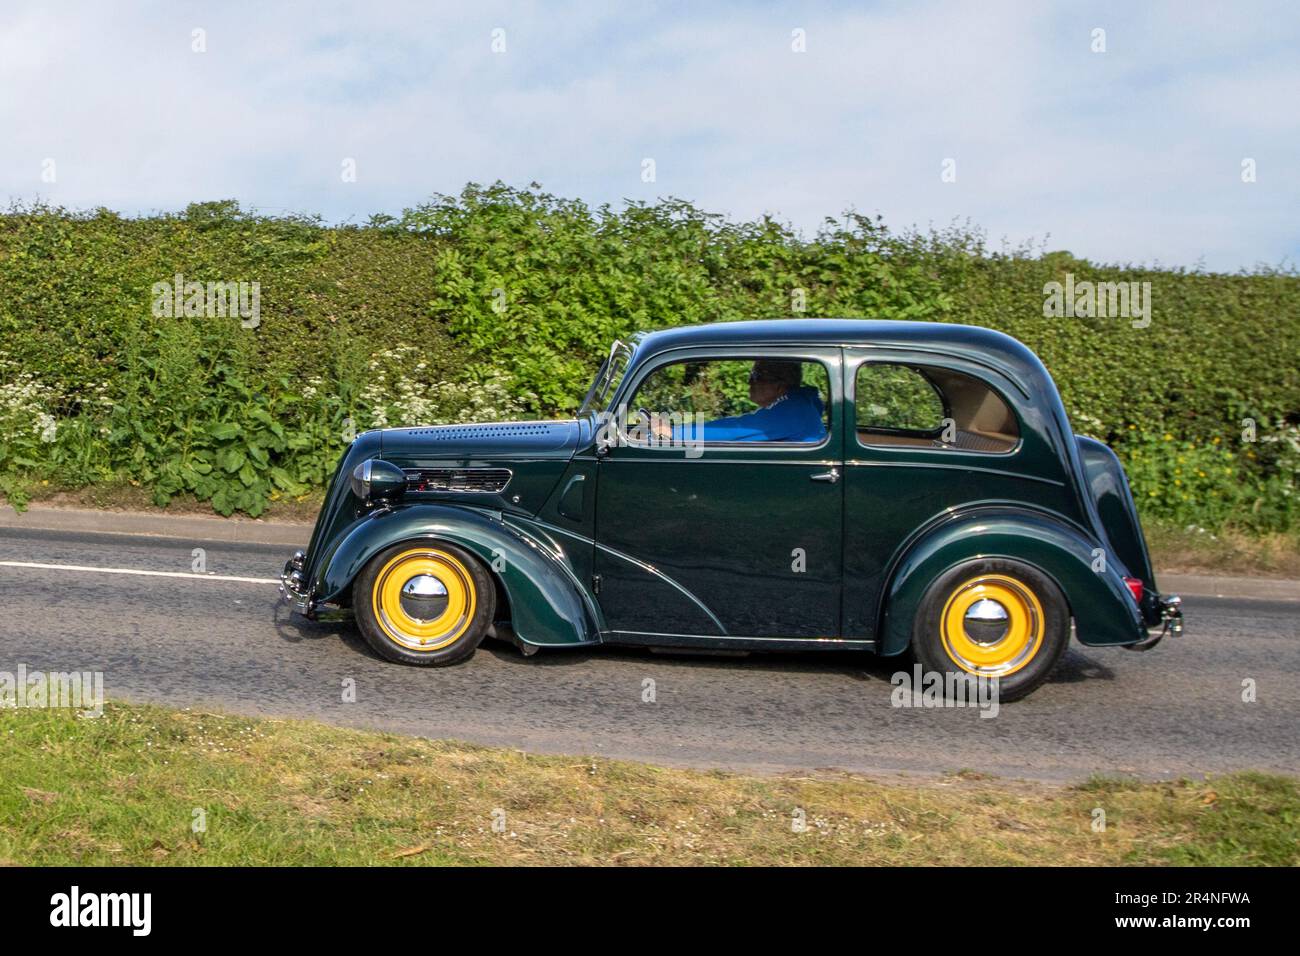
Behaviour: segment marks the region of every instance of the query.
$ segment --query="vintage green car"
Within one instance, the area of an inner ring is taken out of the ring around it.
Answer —
[[[890,657],[910,650],[929,671],[996,679],[1003,701],[1026,695],[1048,677],[1069,641],[1072,623],[1080,643],[1146,649],[1182,627],[1178,597],[1160,596],[1123,468],[1104,443],[1074,435],[1052,378],[1030,349],[998,331],[945,324],[860,320],[795,319],[711,324],[644,333],[614,344],[573,420],[392,428],[359,435],[340,462],[307,550],[294,555],[282,573],[284,596],[306,617],[353,615],[368,643],[387,660],[441,666],[467,659],[486,635],[511,640],[523,651],[604,644],[731,651],[862,650]]]

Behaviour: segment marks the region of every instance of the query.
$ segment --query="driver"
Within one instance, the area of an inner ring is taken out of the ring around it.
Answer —
[[[675,442],[816,442],[824,438],[823,403],[817,389],[802,384],[802,365],[799,361],[765,360],[755,361],[748,378],[749,398],[760,408],[747,414],[717,419],[699,427],[689,424],[670,427],[665,423],[657,423],[654,431],[658,438],[670,438]]]

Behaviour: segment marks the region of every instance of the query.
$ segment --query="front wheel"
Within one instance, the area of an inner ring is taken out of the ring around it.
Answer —
[[[407,542],[387,548],[368,563],[356,579],[353,590],[353,604],[357,623],[368,644],[387,660],[421,666],[443,666],[457,663],[472,655],[491,624],[495,610],[495,589],[489,576],[478,561],[458,547],[440,542]]]
[[[911,647],[925,670],[997,679],[999,700],[1012,701],[1028,695],[1049,677],[1069,642],[1070,616],[1067,603],[1058,586],[1036,567],[1012,560],[982,559],[954,567],[932,583],[922,599],[914,625]]]

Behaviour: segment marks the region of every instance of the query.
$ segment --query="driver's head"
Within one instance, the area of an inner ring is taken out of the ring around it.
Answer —
[[[800,385],[802,381],[802,366],[798,361],[775,360],[759,360],[754,363],[749,376],[749,394],[751,401],[761,406],[769,405]]]

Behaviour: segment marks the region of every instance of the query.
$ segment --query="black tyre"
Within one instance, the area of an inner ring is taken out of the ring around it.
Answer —
[[[924,595],[913,627],[912,650],[925,670],[998,679],[998,698],[1006,703],[1026,696],[1050,676],[1069,642],[1070,612],[1063,594],[1049,577],[1033,566],[1012,560],[982,559],[956,566],[934,581]]]
[[[367,564],[353,584],[353,608],[359,628],[369,645],[380,655],[391,661],[420,666],[447,666],[469,658],[480,643],[494,618],[496,596],[493,581],[479,562],[461,548],[440,542],[407,542],[385,549]]]

